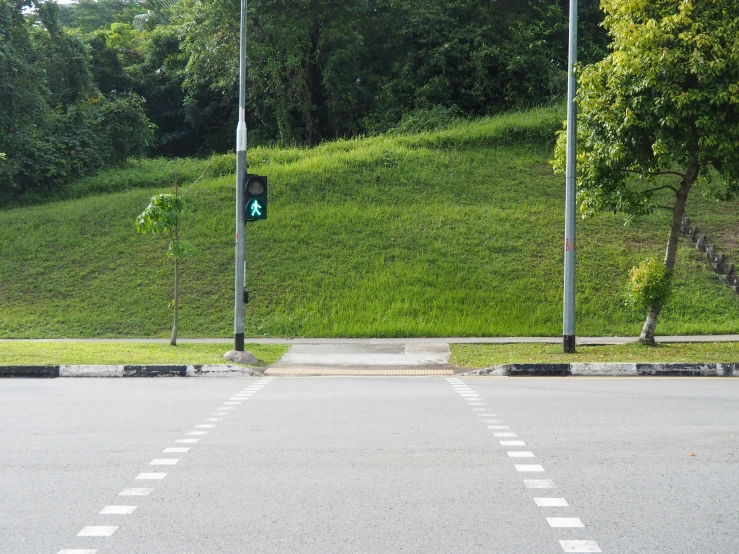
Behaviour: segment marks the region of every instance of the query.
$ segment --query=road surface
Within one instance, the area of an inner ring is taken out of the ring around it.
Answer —
[[[14,554],[400,553],[455,553],[548,554],[567,552],[731,554],[739,551],[739,380],[712,378],[480,378],[435,376],[411,378],[215,378],[0,380],[0,553]]]

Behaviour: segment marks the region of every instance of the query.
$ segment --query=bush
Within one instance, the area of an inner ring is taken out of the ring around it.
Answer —
[[[662,306],[667,302],[671,291],[671,274],[660,261],[653,258],[646,258],[643,262],[629,270],[629,281],[625,301],[627,305],[633,308],[645,311],[655,305]]]

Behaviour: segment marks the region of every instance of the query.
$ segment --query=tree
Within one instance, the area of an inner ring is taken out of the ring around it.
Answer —
[[[713,180],[718,183],[721,198],[728,198],[739,192],[739,3],[733,0],[601,0],[606,15],[604,24],[611,37],[610,53],[604,60],[584,68],[578,78],[578,202],[585,215],[607,210],[626,213],[632,219],[665,208],[671,215],[664,266],[669,279],[675,265],[680,226],[690,191],[699,180]],[[664,301],[657,299],[650,305],[640,338],[644,344],[654,344],[655,329]],[[558,172],[564,170],[566,137],[562,131],[558,138],[553,165]]]
[[[77,35],[61,26],[59,6],[53,2],[36,3],[31,0],[0,0],[0,151],[7,153],[5,163],[0,165],[0,194],[13,194],[36,190],[47,191],[72,179],[95,171],[107,164],[119,163],[147,151],[153,130],[143,111],[143,99],[132,95],[103,96],[97,86],[87,47]]]
[[[179,192],[176,174],[175,177],[175,194],[160,194],[151,198],[148,207],[136,218],[136,230],[142,234],[155,234],[168,233],[170,240],[167,256],[174,260],[174,279],[173,326],[170,344],[176,347],[179,313],[179,261],[192,256],[195,251],[194,247],[188,242],[180,239],[180,219],[187,211],[185,203]]]
[[[328,139],[384,131],[396,125],[405,115],[439,108],[469,116],[485,115],[506,109],[536,105],[563,97],[566,86],[567,25],[562,6],[567,0],[515,0],[487,2],[469,0],[250,0],[247,38],[247,119],[251,140],[312,144]],[[172,21],[182,39],[182,49],[187,58],[184,85],[188,119],[201,135],[204,148],[221,151],[233,148],[233,123],[237,118],[238,66],[239,0],[182,0],[172,10]],[[605,32],[599,27],[601,16],[596,0],[582,0],[583,59],[591,63],[602,57]]]
[[[144,3],[137,0],[78,0],[77,2],[60,6],[62,23],[66,26],[76,28],[86,33],[108,28],[111,23],[132,23],[134,17],[145,9]]]

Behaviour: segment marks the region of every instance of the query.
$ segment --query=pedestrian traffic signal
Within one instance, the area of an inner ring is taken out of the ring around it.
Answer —
[[[245,177],[245,217],[246,221],[254,221],[267,218],[267,177],[248,174]]]

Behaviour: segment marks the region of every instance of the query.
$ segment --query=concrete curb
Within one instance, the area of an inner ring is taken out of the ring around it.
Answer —
[[[739,363],[583,363],[553,364],[508,364],[492,366],[471,371],[456,373],[463,376],[567,376],[698,376],[739,377]],[[264,372],[246,366],[223,364],[211,365],[75,365],[45,366],[0,366],[0,377],[37,378],[132,377],[222,377],[245,376],[262,377]]]
[[[71,365],[49,366],[0,366],[0,377],[51,378],[62,377],[66,378],[75,377],[116,377],[120,378],[131,377],[202,377],[263,376],[263,372],[246,366],[222,364],[214,364],[212,365]]]
[[[739,363],[587,363],[551,364],[544,363],[540,364],[507,364],[492,366],[462,373],[457,375],[486,376],[637,376],[702,376],[739,377]]]
[[[59,376],[59,366],[0,366],[0,378],[5,377],[17,377],[40,378],[54,378]]]

